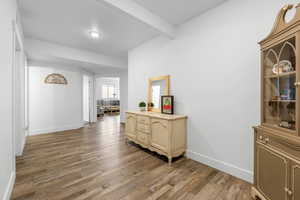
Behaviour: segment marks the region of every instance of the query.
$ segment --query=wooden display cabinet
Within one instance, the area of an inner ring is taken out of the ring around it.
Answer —
[[[287,12],[295,7],[292,5],[288,5],[281,9],[278,15],[271,34],[265,39],[259,43],[261,46],[261,80],[262,84],[261,91],[261,125],[254,128],[255,136],[255,156],[254,179],[254,185],[252,189],[252,196],[254,199],[267,200],[300,200],[300,129],[299,125],[300,115],[300,93],[299,89],[300,81],[300,5],[295,6],[296,12],[295,16],[291,21],[287,22],[285,18]]]

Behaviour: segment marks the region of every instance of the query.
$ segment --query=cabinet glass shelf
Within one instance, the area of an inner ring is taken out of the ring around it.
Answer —
[[[288,130],[296,131],[296,101],[297,103],[296,96],[296,86],[295,86],[297,74],[296,71],[296,61],[295,57],[296,55],[295,42],[295,38],[291,38],[263,52],[263,74],[264,72],[263,89],[264,92],[263,97],[263,123],[269,125],[273,127],[279,127],[284,128]]]
[[[290,71],[292,72],[287,72],[281,73],[277,75],[276,74],[274,75],[268,75],[264,77],[266,78],[270,78],[270,79],[282,77],[289,76],[293,76],[294,75],[295,76],[296,75],[296,71]]]

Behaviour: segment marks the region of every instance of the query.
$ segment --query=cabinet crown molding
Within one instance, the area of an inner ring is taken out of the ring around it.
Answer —
[[[274,24],[270,34],[264,39],[258,43],[262,45],[270,40],[271,40],[288,31],[296,26],[300,24],[300,3],[295,6],[291,4],[285,5],[279,12],[277,16]],[[286,22],[285,18],[288,11],[294,8],[295,8],[296,10],[294,18],[288,22]]]

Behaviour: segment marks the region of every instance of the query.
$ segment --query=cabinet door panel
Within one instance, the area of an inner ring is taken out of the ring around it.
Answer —
[[[296,37],[292,37],[280,43],[273,46],[269,49],[263,51],[262,63],[263,67],[263,85],[263,97],[263,124],[273,128],[275,127],[281,129],[281,130],[290,132],[292,134],[296,134],[296,127],[298,126],[296,118],[297,104],[296,106],[298,92],[295,85],[297,81],[297,70],[296,55],[297,57],[296,49],[297,41]]]
[[[161,150],[165,152],[168,152],[169,148],[169,143],[170,141],[169,136],[168,121],[164,120],[152,120],[151,125],[151,131],[152,129],[151,136],[151,144],[152,146]]]
[[[257,144],[257,151],[256,149],[257,157],[257,172],[256,176],[257,186],[260,191],[267,199],[272,200],[289,200],[285,189],[288,188],[288,160],[282,156],[276,153],[271,150],[260,144]]]
[[[126,135],[130,137],[135,139],[136,137],[136,117],[133,115],[127,115],[126,118],[126,124],[125,129]]]
[[[293,192],[292,200],[296,200],[300,199],[300,163],[293,163],[292,166],[291,172],[292,188],[291,188]]]

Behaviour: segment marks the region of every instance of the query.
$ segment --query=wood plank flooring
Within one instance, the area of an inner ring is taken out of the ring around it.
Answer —
[[[250,187],[248,183],[189,159],[183,158],[175,159],[174,163],[169,168],[166,158],[143,149],[134,144],[126,145],[123,127],[120,127],[118,117],[105,117],[102,121],[78,130],[68,131],[29,137],[25,148],[24,155],[17,159],[16,181],[11,200],[136,200],[153,200],[157,199],[182,200],[250,200]]]

